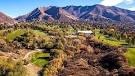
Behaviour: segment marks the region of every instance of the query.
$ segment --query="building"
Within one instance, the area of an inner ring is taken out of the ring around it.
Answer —
[[[82,36],[86,36],[87,37],[93,35],[93,33],[90,29],[89,31],[78,31],[77,34]]]

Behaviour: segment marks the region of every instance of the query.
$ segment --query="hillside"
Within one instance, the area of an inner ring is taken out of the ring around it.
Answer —
[[[12,26],[1,27],[0,32],[0,66],[0,76],[71,76],[69,75],[76,76],[135,76],[135,67],[134,69],[135,63],[134,61],[135,57],[134,49],[135,44],[134,40],[135,36],[134,31],[133,33],[126,31],[124,35],[118,26],[110,26],[101,29],[91,25],[87,23],[72,23],[74,24],[69,23],[65,23],[37,22],[26,22],[22,23],[19,23]],[[79,30],[89,30],[91,29],[92,30],[94,34],[92,35],[87,36],[84,34],[74,34]],[[115,28],[115,30],[111,29]],[[86,25],[85,27],[83,26]]]
[[[43,7],[37,8],[30,13],[29,14],[17,17],[16,20],[21,21],[31,21],[35,20],[46,21],[52,20],[50,21],[65,21],[72,20],[79,21],[77,20],[82,21],[109,21],[124,22],[128,22],[135,23],[135,11],[132,11],[116,7],[112,6],[113,7],[107,6],[105,6],[97,4],[98,5],[88,6],[73,6],[59,7],[53,6],[47,7]]]
[[[11,24],[15,23],[15,20],[1,12],[0,13],[0,24],[7,23],[7,24]]]
[[[28,14],[23,16],[21,16],[15,19],[19,21],[25,21],[23,22],[28,21],[32,21],[36,20],[43,21],[52,21],[56,20],[63,21],[78,20],[77,17],[74,16],[70,14],[63,9],[58,7],[53,6],[49,7],[45,8],[47,7],[43,7],[37,8]]]

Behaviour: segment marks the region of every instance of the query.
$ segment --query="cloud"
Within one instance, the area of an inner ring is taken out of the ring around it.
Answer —
[[[132,4],[133,4],[135,0],[102,0],[100,4],[107,6],[113,6],[117,5],[121,3],[126,3],[127,5]]]
[[[119,4],[123,2],[123,0],[102,0],[102,2],[100,4],[107,6],[114,6]]]
[[[135,11],[135,7],[131,7],[131,8],[128,9],[134,11]]]
[[[134,3],[135,0],[125,0],[126,5],[127,4],[131,4]]]

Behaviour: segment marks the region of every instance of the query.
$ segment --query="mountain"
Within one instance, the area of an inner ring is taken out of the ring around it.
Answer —
[[[5,24],[3,23],[10,24],[14,24],[15,22],[15,20],[1,12],[0,13],[0,24]]]
[[[78,18],[72,15],[65,10],[59,7],[51,6],[50,7],[46,7],[48,8],[44,7],[36,8],[36,9],[29,13],[29,14],[17,17],[16,20],[21,21],[25,21],[23,22],[28,21],[38,20],[41,21],[52,21],[56,20],[65,21],[74,20],[78,20]]]
[[[129,22],[135,22],[135,11],[132,11],[116,7],[112,6],[112,7],[100,5],[94,5],[92,6],[69,6],[62,8],[64,9],[71,14],[76,16],[79,17],[80,20],[97,20],[95,19],[99,20],[103,19],[106,20],[110,20],[115,21],[126,22],[124,21]]]
[[[107,6],[105,6],[97,4],[98,5],[88,6],[74,6],[58,7],[53,6],[49,7],[45,7],[37,8],[30,13],[29,14],[17,17],[16,20],[21,21],[31,21],[36,20],[45,21],[43,20],[50,21],[48,20],[52,21],[56,20],[63,21],[74,20],[93,21],[91,20],[95,21],[100,20],[98,21],[103,20],[115,21],[120,22],[131,22],[135,23],[135,11],[132,11],[116,7],[112,6],[113,7]]]

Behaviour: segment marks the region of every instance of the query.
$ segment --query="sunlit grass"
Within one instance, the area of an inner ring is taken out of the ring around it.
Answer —
[[[48,64],[49,60],[47,59],[50,57],[50,53],[47,53],[39,52],[34,54],[33,53],[31,60],[32,63],[40,67],[42,67],[47,64]]]
[[[16,30],[12,32],[7,35],[7,39],[9,42],[13,41],[16,37],[24,34],[24,32],[25,34],[27,30],[23,29],[19,29],[17,30]]]
[[[120,41],[116,39],[108,38],[104,35],[100,34],[98,28],[95,33],[95,38],[100,41],[104,43],[104,44],[108,44],[112,46],[122,46],[122,44],[128,44],[124,41]]]
[[[32,32],[36,35],[44,37],[45,36],[47,35],[45,33],[38,30],[33,30],[29,29],[25,30],[27,29],[19,29],[17,30],[16,30],[8,34],[7,37],[6,37],[9,42],[11,42],[17,37],[24,34],[24,33],[28,32]]]
[[[36,35],[42,36],[46,36],[47,35],[43,32],[38,30],[28,30],[34,33]]]
[[[128,59],[128,63],[130,66],[134,66],[135,68],[135,48],[128,48],[128,50],[125,54],[126,58]]]
[[[127,44],[127,43],[123,41],[119,41],[115,39],[111,39],[113,40],[109,39],[103,35],[98,32],[101,31],[97,29],[96,31],[96,35],[95,38],[100,41],[101,41],[106,44],[108,44],[112,46],[122,46],[122,44]],[[127,59],[128,59],[128,63],[130,66],[134,66],[135,68],[135,48],[127,48],[127,52],[124,54]],[[100,38],[97,37],[101,36],[100,37]]]

